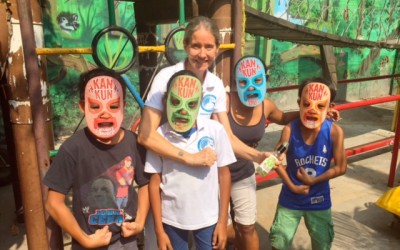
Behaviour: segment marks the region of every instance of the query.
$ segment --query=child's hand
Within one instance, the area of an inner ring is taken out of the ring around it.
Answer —
[[[310,186],[304,185],[292,185],[294,186],[290,188],[292,192],[298,194],[303,195],[307,195],[309,192]]]
[[[274,167],[273,168],[274,170],[281,166],[282,166],[282,161],[278,159],[278,161],[276,161]]]
[[[109,230],[109,227],[107,226],[103,227],[103,228],[96,230],[94,234],[89,235],[89,242],[86,243],[88,244],[81,244],[83,245],[87,248],[98,248],[100,247],[109,245],[111,240],[112,234]]]
[[[275,162],[274,170],[275,169],[279,167],[282,166],[283,160],[285,159],[286,155],[287,154],[283,153],[278,157],[278,161]]]
[[[307,185],[311,185],[315,184],[313,182],[313,178],[309,176],[303,167],[300,167],[297,172],[297,178],[305,184]]]
[[[161,250],[173,250],[173,249],[172,245],[168,236],[165,232],[161,232],[163,233],[157,234],[157,239],[158,249]]]
[[[225,249],[226,244],[227,240],[227,226],[221,223],[217,223],[213,234],[212,243],[213,249],[218,249],[222,250]]]
[[[135,235],[139,233],[143,230],[143,226],[141,226],[135,222],[124,222],[121,227],[121,236],[126,238],[127,237],[131,237],[129,236]]]
[[[286,153],[281,153],[278,158],[279,161],[281,162],[285,159],[286,155]]]
[[[328,110],[327,114],[327,118],[335,122],[339,121],[340,119],[341,121],[340,112],[338,110],[334,109],[335,104],[331,104],[331,106]]]

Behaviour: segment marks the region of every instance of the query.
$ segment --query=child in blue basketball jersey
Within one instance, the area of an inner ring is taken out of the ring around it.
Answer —
[[[334,86],[327,79],[315,78],[304,81],[299,87],[299,97],[300,117],[286,125],[283,129],[280,140],[277,146],[285,142],[289,142],[289,147],[286,154],[287,168],[280,165],[276,169],[283,181],[282,189],[280,193],[276,215],[270,231],[270,240],[272,249],[289,249],[302,216],[312,240],[312,249],[331,249],[334,233],[331,212],[331,201],[329,180],[344,174],[347,168],[347,163],[344,148],[344,136],[342,128],[326,118],[327,112],[336,94]]]

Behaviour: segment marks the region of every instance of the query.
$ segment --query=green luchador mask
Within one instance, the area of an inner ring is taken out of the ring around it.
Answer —
[[[195,123],[199,110],[201,102],[202,92],[202,85],[200,80],[196,77],[189,74],[179,74],[179,72],[172,77],[168,93],[166,106],[167,116],[168,121],[173,130],[179,133],[184,133],[188,131],[192,128]]]

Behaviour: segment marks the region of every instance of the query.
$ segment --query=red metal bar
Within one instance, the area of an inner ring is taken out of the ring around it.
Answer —
[[[361,107],[366,106],[374,105],[375,104],[393,101],[400,100],[400,95],[393,95],[395,96],[390,96],[373,99],[354,102],[349,103],[341,104],[335,106],[335,109],[340,110],[344,110],[348,109]]]
[[[392,138],[388,138],[365,144],[359,146],[346,149],[346,156],[349,157],[363,153],[364,153],[378,149],[388,147],[393,145],[394,143],[394,137],[390,137]]]
[[[276,171],[271,171],[268,175],[264,176],[259,176],[261,175],[256,174],[256,183],[259,184],[279,177]]]
[[[375,80],[385,79],[388,78],[395,78],[400,77],[400,74],[394,74],[392,75],[386,75],[378,76],[363,78],[353,79],[349,79],[339,80],[338,83],[341,84],[347,83],[360,82]]]
[[[357,155],[371,151],[387,147],[394,145],[394,138],[396,137],[390,137],[392,138],[388,138],[373,142],[365,144],[359,146],[346,149],[346,157],[349,157]],[[259,184],[266,181],[274,179],[279,177],[277,173],[274,170],[267,175],[265,176],[256,175],[256,180],[257,184]]]
[[[399,143],[400,137],[400,115],[397,115],[396,128],[395,132],[394,145],[392,152],[392,156],[390,168],[389,172],[388,185],[389,187],[393,187],[394,185],[394,179],[396,171],[397,160],[398,156]],[[397,114],[399,114],[400,110],[400,105],[397,105]]]
[[[396,129],[395,136],[390,138],[380,140],[370,143],[364,144],[359,146],[346,149],[346,157],[349,157],[374,150],[391,146],[394,145],[392,152],[392,158],[389,175],[388,182],[388,187],[393,187],[394,183],[394,179],[396,171],[396,167],[398,154],[400,137],[400,116],[398,116]],[[335,106],[335,109],[340,110],[344,110],[377,104],[387,102],[400,100],[400,95],[391,96],[378,98],[374,99],[342,104]],[[256,180],[257,184],[279,177],[275,171],[273,171],[266,176],[262,176],[256,175]],[[270,123],[267,119],[266,126]],[[399,104],[398,112],[400,112],[400,106]]]
[[[338,84],[342,84],[358,82],[362,82],[367,81],[384,79],[389,78],[395,78],[400,77],[400,74],[395,74],[393,75],[385,75],[372,77],[364,78],[348,79],[342,80],[338,80]],[[290,85],[288,86],[279,87],[271,88],[270,88],[266,91],[269,93],[283,91],[291,90],[299,88],[298,87],[298,85]]]
[[[289,86],[278,87],[272,88],[268,88],[267,92],[269,93],[283,91],[295,89],[299,88],[298,87],[298,85],[291,85]]]

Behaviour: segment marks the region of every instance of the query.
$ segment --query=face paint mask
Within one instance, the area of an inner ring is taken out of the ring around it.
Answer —
[[[330,102],[330,92],[329,87],[321,83],[309,83],[303,89],[300,101],[300,118],[303,125],[307,128],[312,129],[320,127],[326,118],[326,117]]]
[[[124,112],[123,91],[120,83],[116,79],[109,76],[98,76],[89,80],[85,88],[85,117],[87,125],[92,134],[101,139],[109,139],[116,135],[120,128],[124,117]]]
[[[188,75],[178,75],[173,79],[168,93],[166,106],[167,116],[168,121],[173,130],[179,133],[184,133],[190,130],[193,126],[197,118],[198,113],[202,94],[202,85],[199,79],[195,77]]]
[[[267,85],[266,74],[264,65],[260,59],[255,57],[245,57],[238,61],[235,68],[236,78],[236,85],[239,98],[242,103],[246,106],[250,107],[254,107],[261,104],[264,100],[267,89]]]

